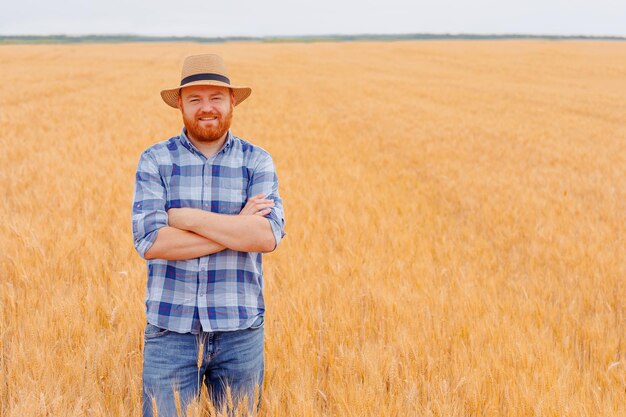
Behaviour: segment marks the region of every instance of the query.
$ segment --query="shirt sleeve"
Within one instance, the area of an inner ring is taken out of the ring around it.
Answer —
[[[135,248],[141,257],[145,259],[145,254],[155,241],[157,236],[158,230],[168,224],[167,214],[165,209],[166,201],[166,190],[159,172],[158,165],[153,157],[146,151],[141,155],[136,172],[132,213],[132,227],[134,243]]]
[[[270,208],[271,212],[265,216],[269,221],[276,243],[274,250],[286,234],[284,231],[285,222],[283,206],[283,202],[278,191],[278,180],[273,160],[269,154],[263,153],[261,159],[256,165],[249,183],[247,192],[249,197],[260,194],[269,196],[265,197],[274,201],[274,206]]]

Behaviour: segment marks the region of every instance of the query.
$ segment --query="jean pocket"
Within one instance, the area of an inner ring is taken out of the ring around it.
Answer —
[[[165,335],[170,332],[169,330],[161,328],[157,326],[147,323],[144,332],[144,338],[146,339],[150,339],[160,337]]]
[[[258,316],[257,318],[249,328],[251,330],[259,329],[259,328],[263,327],[264,323],[264,317],[262,316]]]

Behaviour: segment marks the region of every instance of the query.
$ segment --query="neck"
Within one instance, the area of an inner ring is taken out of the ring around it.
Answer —
[[[186,134],[190,142],[207,158],[209,158],[220,150],[224,145],[228,132],[227,132],[220,138],[214,141],[209,142],[207,141],[200,141],[196,139],[186,130]]]

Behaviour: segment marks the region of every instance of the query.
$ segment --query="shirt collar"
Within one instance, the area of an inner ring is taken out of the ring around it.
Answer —
[[[190,151],[200,156],[204,157],[204,155],[192,144],[187,135],[186,128],[183,127],[180,137],[181,142],[183,146],[184,146]],[[226,139],[222,147],[216,154],[222,153],[226,153],[230,149],[231,149],[234,141],[233,136],[229,130],[227,133]]]

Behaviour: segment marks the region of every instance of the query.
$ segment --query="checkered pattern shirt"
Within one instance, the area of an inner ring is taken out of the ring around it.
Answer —
[[[189,207],[224,214],[236,215],[242,210],[248,198],[261,193],[268,194],[275,204],[267,218],[270,223],[277,245],[285,234],[282,200],[278,193],[278,182],[272,158],[268,152],[228,132],[224,147],[208,159],[191,144],[184,129],[182,134],[153,145],[142,153],[137,167],[132,214],[132,226],[135,248],[142,257],[155,241],[160,228],[168,225],[167,209]],[[262,255],[256,252],[242,252],[226,249],[217,253],[193,259],[178,261],[155,259],[147,261],[148,270],[146,299],[147,321],[156,326],[180,333],[192,333],[235,330],[248,328],[260,316],[264,315]]]

